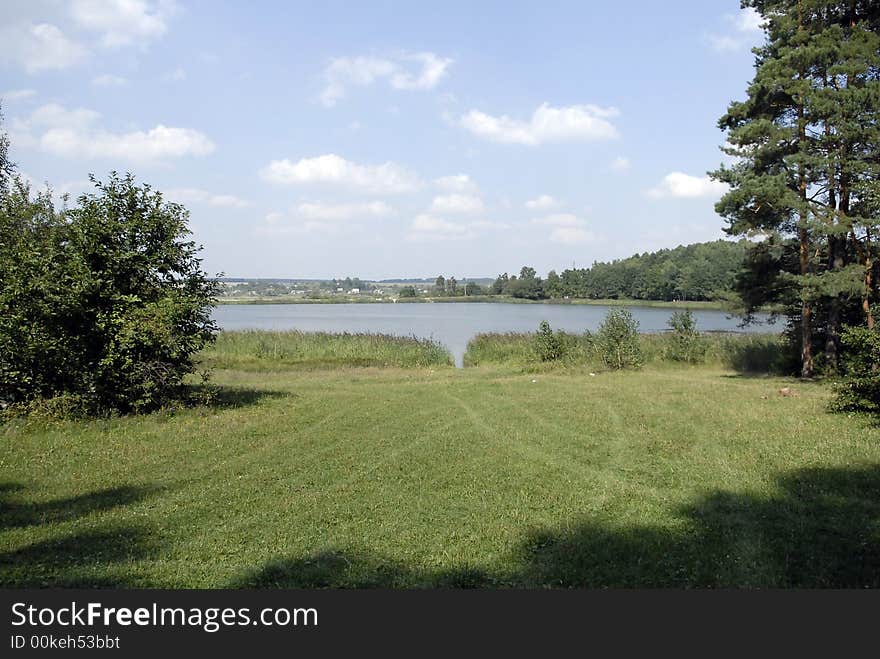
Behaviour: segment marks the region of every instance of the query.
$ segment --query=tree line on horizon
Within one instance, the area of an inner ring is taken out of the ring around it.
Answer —
[[[748,241],[717,240],[639,254],[608,262],[595,262],[590,268],[571,268],[558,273],[552,269],[545,279],[538,277],[534,268],[524,266],[517,275],[500,274],[488,289],[488,294],[527,299],[627,299],[653,301],[700,301],[730,299],[746,255]]]

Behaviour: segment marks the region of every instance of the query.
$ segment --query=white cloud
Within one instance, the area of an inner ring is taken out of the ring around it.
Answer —
[[[499,230],[510,229],[511,225],[505,222],[482,220],[471,222],[469,226],[476,229],[495,229]]]
[[[536,224],[560,227],[577,227],[585,225],[585,221],[572,214],[564,213],[559,214],[554,214],[538,218],[531,219],[531,223]]]
[[[9,90],[0,94],[0,101],[5,102],[13,102],[26,99],[36,95],[36,91],[32,89],[19,89],[15,90]]]
[[[549,237],[550,242],[565,244],[579,244],[593,241],[595,237],[593,233],[585,228],[586,222],[581,218],[569,213],[559,213],[532,219],[533,224],[552,227]]]
[[[162,75],[162,80],[168,82],[177,82],[181,81],[186,80],[187,74],[185,70],[178,66],[175,70],[169,71]]]
[[[578,105],[555,108],[545,103],[536,109],[528,121],[517,120],[504,115],[498,117],[489,115],[477,110],[472,110],[460,119],[461,126],[478,136],[495,142],[520,144],[533,146],[551,142],[608,140],[618,136],[617,128],[608,120],[620,114],[615,108],[604,108],[594,105]]]
[[[346,221],[390,216],[395,210],[384,202],[370,202],[339,204],[330,204],[319,202],[305,202],[298,205],[286,213],[275,211],[268,214],[265,219],[272,233],[334,233],[344,229],[350,229],[353,225],[346,225]]]
[[[549,238],[551,242],[566,244],[581,244],[594,241],[595,237],[593,233],[584,229],[575,227],[558,227],[552,230]]]
[[[443,213],[463,214],[480,213],[485,209],[482,201],[479,196],[465,194],[453,193],[451,194],[438,196],[433,199],[431,210],[432,212]]]
[[[561,203],[550,195],[543,194],[538,197],[525,202],[525,207],[534,210],[544,210],[558,207]]]
[[[93,78],[91,83],[96,86],[124,86],[129,81],[123,77],[110,74],[103,74]]]
[[[452,62],[452,59],[438,57],[433,53],[426,52],[405,56],[404,61],[414,61],[422,66],[417,75],[407,70],[398,69],[390,76],[390,83],[393,88],[405,90],[429,90],[434,88],[446,74],[446,70]]]
[[[435,53],[424,52],[412,54],[405,54],[392,58],[383,58],[371,56],[341,57],[332,59],[324,72],[325,86],[318,99],[327,107],[332,107],[346,95],[347,88],[353,86],[368,86],[380,80],[385,80],[391,88],[402,90],[429,90],[434,88],[445,75],[452,59],[438,57]]]
[[[102,45],[114,47],[146,42],[160,37],[165,34],[168,28],[167,21],[176,8],[174,2],[162,1],[154,4],[141,0],[74,0],[71,6],[72,16],[77,25],[85,29],[99,33]]]
[[[371,217],[384,217],[394,214],[394,209],[383,201],[342,204],[329,204],[317,202],[302,203],[298,205],[296,211],[299,216],[313,220],[341,221]]]
[[[441,218],[426,214],[420,214],[413,220],[412,229],[416,231],[424,232],[448,234],[461,234],[466,232],[467,228],[464,224],[452,223]]]
[[[44,71],[65,69],[77,63],[86,56],[87,50],[81,45],[70,39],[56,26],[51,24],[22,22],[0,28],[0,43],[4,44],[0,50],[0,61],[20,65],[28,73],[38,73]]]
[[[165,196],[171,200],[183,204],[191,203],[204,204],[214,207],[229,208],[244,208],[252,205],[248,201],[231,194],[214,194],[205,190],[196,188],[178,188],[165,191]]]
[[[125,133],[112,132],[95,126],[99,113],[83,108],[71,110],[56,104],[48,104],[36,109],[28,119],[16,121],[11,125],[17,136],[21,136],[21,143],[38,146],[44,151],[60,156],[94,158],[108,158],[139,162],[194,155],[198,156],[210,154],[215,150],[215,145],[201,132],[186,128],[171,127],[160,124],[147,131],[133,131]]]
[[[723,17],[728,26],[729,31],[721,34],[717,33],[710,33],[706,35],[706,39],[714,51],[722,53],[744,50],[758,42],[762,36],[764,21],[760,14],[752,7],[742,9],[736,14],[727,14]]]
[[[646,191],[649,196],[656,198],[692,198],[720,196],[728,190],[728,186],[722,182],[712,180],[708,176],[698,177],[679,172],[671,172],[665,176],[657,186]]]
[[[160,37],[167,31],[169,18],[176,12],[176,3],[172,0],[159,0],[155,2],[144,0],[73,0],[65,2],[31,0],[17,3],[6,2],[3,7],[4,26],[0,28],[0,62],[19,66],[29,73],[67,69],[79,63],[93,51],[102,47],[143,46]]]
[[[459,192],[464,193],[477,191],[477,186],[469,176],[465,174],[456,174],[437,178],[434,182],[440,189],[451,192]]]
[[[611,163],[611,168],[613,171],[622,172],[629,170],[631,166],[630,160],[626,157],[618,156]]]
[[[482,231],[501,230],[510,228],[509,224],[501,222],[482,220],[467,222],[452,222],[431,213],[421,213],[414,218],[406,238],[410,241],[418,242],[471,239],[475,237]]]
[[[764,21],[759,12],[753,8],[749,7],[740,10],[738,14],[733,17],[733,22],[738,32],[758,34],[763,30]]]
[[[414,173],[390,161],[380,165],[363,165],[352,162],[334,154],[326,154],[312,158],[304,158],[294,163],[287,159],[273,161],[259,173],[268,182],[287,185],[320,183],[325,184],[333,184],[356,189],[375,194],[392,194],[410,192],[420,186],[420,181]]]

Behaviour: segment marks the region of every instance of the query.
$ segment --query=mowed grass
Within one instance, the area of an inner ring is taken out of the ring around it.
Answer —
[[[827,387],[769,377],[743,377],[723,368],[651,366],[639,372],[529,374],[507,368],[301,369],[294,366],[272,370],[219,369],[214,376],[223,393],[219,404],[137,417],[73,422],[12,421],[1,426],[0,489],[0,586],[185,587],[571,587],[650,586],[697,587],[880,586],[880,430],[864,418],[827,413]],[[792,387],[796,396],[781,396],[781,387]]]

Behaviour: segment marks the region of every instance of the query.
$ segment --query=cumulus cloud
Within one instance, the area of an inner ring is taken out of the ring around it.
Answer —
[[[483,203],[479,196],[466,194],[453,193],[434,197],[430,211],[440,213],[464,214],[479,213],[485,209]]]
[[[0,62],[19,66],[30,74],[69,68],[79,63],[93,51],[102,48],[115,48],[125,46],[144,46],[167,33],[170,16],[177,12],[174,0],[159,0],[155,3],[144,0],[73,0],[64,4],[41,2],[20,3],[9,8],[6,25],[0,28]]]
[[[347,222],[355,220],[386,217],[394,214],[394,209],[384,202],[374,201],[373,202],[343,203],[305,202],[299,204],[285,213],[274,211],[266,215],[267,229],[269,233],[334,233],[352,226]]]
[[[469,192],[476,192],[477,186],[469,176],[465,174],[456,174],[437,178],[434,182],[437,187],[445,191],[466,193]]]
[[[544,210],[558,207],[561,203],[550,195],[543,194],[538,197],[525,202],[525,207],[532,210]]]
[[[178,203],[185,204],[189,203],[204,204],[214,207],[227,208],[244,208],[252,205],[248,201],[234,195],[228,194],[215,194],[205,190],[196,188],[177,188],[165,191],[165,196],[169,199]]]
[[[370,217],[374,218],[385,217],[394,214],[394,209],[384,202],[378,201],[358,203],[334,204],[315,202],[300,203],[295,210],[299,216],[313,220],[340,221]]]
[[[332,107],[345,97],[349,86],[369,86],[378,81],[385,81],[391,88],[401,90],[430,90],[437,86],[446,73],[453,60],[440,57],[430,51],[412,54],[405,54],[391,58],[368,56],[342,57],[332,59],[324,71],[325,86],[318,99],[327,107]]]
[[[720,53],[744,50],[758,42],[762,36],[764,22],[760,14],[752,7],[742,9],[736,14],[727,14],[723,17],[728,29],[723,33],[706,33],[706,40],[713,50]]]
[[[374,194],[395,194],[409,192],[420,186],[420,181],[414,173],[401,166],[391,162],[378,165],[362,165],[347,160],[335,154],[327,154],[311,158],[306,158],[293,162],[287,159],[273,161],[259,172],[263,179],[270,182],[284,185],[307,184],[331,184],[355,189]]]
[[[684,198],[717,197],[723,194],[728,190],[728,186],[724,183],[712,180],[708,176],[698,177],[679,172],[671,172],[665,176],[658,185],[646,191],[649,196],[656,198]]]
[[[159,38],[167,32],[169,18],[176,10],[175,3],[167,0],[156,3],[149,3],[143,0],[74,0],[71,6],[72,17],[77,25],[84,29],[98,33],[102,45],[112,47],[129,45],[135,43],[142,43]]]
[[[417,215],[413,220],[406,238],[410,241],[421,242],[470,239],[474,238],[481,232],[507,229],[511,227],[507,223],[485,220],[480,220],[465,222],[460,221],[454,222],[429,212]]]
[[[194,155],[199,156],[210,154],[216,149],[214,143],[201,132],[192,129],[167,126],[160,124],[146,131],[112,132],[96,126],[100,113],[82,108],[71,110],[57,104],[48,104],[36,109],[27,119],[14,121],[12,126],[17,138],[21,136],[21,143],[38,146],[42,150],[56,155],[68,157],[107,158],[141,162]]]
[[[31,74],[45,71],[64,69],[81,61],[88,54],[85,47],[67,37],[57,26],[47,23],[38,23],[22,22],[0,28],[0,42],[4,46],[0,50],[0,61],[21,66],[26,72]]]
[[[476,110],[472,110],[460,118],[460,125],[477,136],[496,142],[527,145],[532,146],[553,142],[609,140],[618,136],[618,132],[610,119],[620,114],[614,107],[604,108],[594,105],[576,105],[555,108],[545,103],[536,109],[528,121],[511,118],[506,115],[494,116]]]

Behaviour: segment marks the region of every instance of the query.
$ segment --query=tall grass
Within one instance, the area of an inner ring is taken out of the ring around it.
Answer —
[[[291,368],[384,367],[412,368],[434,366],[451,366],[453,362],[451,354],[443,345],[429,339],[368,333],[335,333],[317,332],[245,330],[245,331],[221,331],[215,345],[202,352],[202,362],[207,367],[249,370],[281,370]]]
[[[787,373],[788,357],[785,339],[781,335],[769,334],[704,333],[700,335],[700,341],[704,342],[706,350],[700,363],[719,365],[744,373],[759,373],[782,374]],[[478,335],[469,342],[464,359],[465,367],[496,365],[504,365],[531,369],[549,367],[546,362],[542,364],[540,357],[535,350],[535,333],[487,333]],[[563,355],[557,362],[550,363],[550,367],[572,367],[583,366],[598,369],[602,368],[602,360],[595,345],[593,335],[556,332],[563,344]],[[645,363],[655,363],[668,361],[669,348],[672,338],[670,333],[640,334],[639,340]]]

